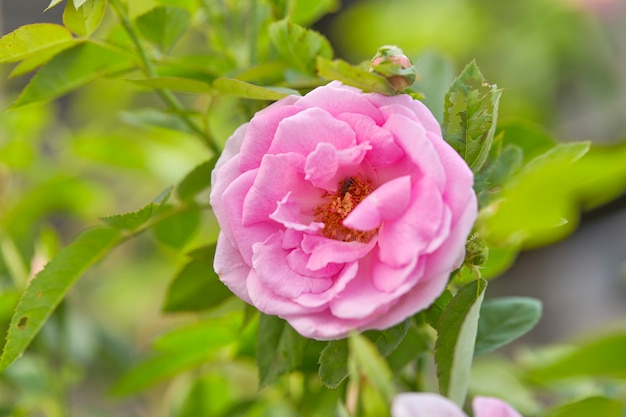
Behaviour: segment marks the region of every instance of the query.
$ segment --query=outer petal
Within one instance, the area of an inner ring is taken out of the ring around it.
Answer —
[[[474,417],[522,417],[518,412],[505,402],[497,398],[485,397],[475,397],[472,404],[474,412]]]
[[[241,152],[242,156],[240,164],[240,169],[244,172],[250,169],[256,168],[260,165],[262,158],[267,152],[270,146],[280,122],[284,119],[300,112],[305,108],[290,105],[300,99],[295,96],[289,96],[277,102],[258,112],[248,125],[247,133],[241,147]]]
[[[299,100],[297,104],[301,106],[322,108],[332,115],[336,117],[343,113],[357,113],[365,115],[373,120],[378,124],[382,124],[383,118],[377,106],[373,105],[366,95],[356,88],[343,85],[338,82],[331,82],[327,86],[315,89]]]
[[[268,153],[275,154],[295,152],[305,156],[312,152],[320,142],[326,142],[334,145],[336,149],[344,149],[356,145],[356,137],[354,132],[349,125],[333,117],[327,112],[320,108],[309,108],[291,117],[282,120],[279,125],[270,147]]]
[[[219,276],[221,281],[234,293],[240,298],[248,303],[252,303],[247,291],[246,282],[250,268],[243,259],[240,252],[227,240],[221,231],[217,241],[216,252],[214,259],[214,270]]]
[[[395,396],[392,403],[392,417],[467,417],[465,413],[453,402],[439,395],[430,393],[403,393]]]

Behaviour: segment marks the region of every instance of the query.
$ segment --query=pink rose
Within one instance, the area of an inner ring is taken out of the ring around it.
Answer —
[[[214,266],[222,281],[239,297],[265,313],[285,318],[301,335],[322,340],[343,338],[352,330],[384,329],[394,325],[430,305],[445,288],[450,273],[463,262],[465,242],[477,215],[476,198],[472,188],[473,176],[465,162],[442,138],[439,125],[425,106],[406,95],[392,96],[365,93],[335,81],[300,97],[287,97],[258,112],[249,123],[238,128],[228,141],[212,175],[211,203],[221,228],[217,244]]]
[[[467,417],[467,415],[454,403],[446,398],[436,394],[428,393],[404,393],[395,396],[392,406],[392,417]],[[472,406],[474,417],[522,417],[519,413],[506,403],[499,399],[487,397],[475,397],[473,401]]]

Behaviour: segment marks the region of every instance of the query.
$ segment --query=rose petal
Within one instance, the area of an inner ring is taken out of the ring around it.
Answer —
[[[473,182],[473,174],[471,170],[461,157],[449,144],[432,134],[426,134],[438,154],[438,158],[445,171],[447,176],[450,180],[446,181],[444,194],[444,199],[452,211],[453,218],[458,218],[463,211],[469,194],[475,194],[472,188]]]
[[[348,124],[333,117],[327,112],[320,108],[309,108],[291,117],[282,120],[279,125],[271,145],[268,151],[269,154],[278,154],[295,152],[305,156],[313,152],[320,142],[325,142],[331,144],[337,149],[344,149],[356,145],[356,141],[355,134]]]
[[[249,226],[244,226],[241,221],[242,217],[243,203],[244,197],[251,187],[255,177],[256,172],[253,170],[245,173],[234,180],[225,190],[222,196],[222,217],[218,218],[223,230],[229,230],[230,234],[225,234],[233,244],[241,253],[244,260],[251,266],[252,252],[252,245],[257,242],[265,240],[269,236],[277,231],[280,226],[274,222],[268,221],[259,222]]]
[[[440,161],[439,156],[433,144],[427,137],[426,132],[421,124],[401,115],[393,114],[388,119],[384,126],[394,134],[397,143],[402,147],[405,152],[415,163],[421,175],[428,175],[434,179],[440,190],[443,190],[446,183],[446,174]]]
[[[380,252],[380,259],[385,263],[395,267],[399,267],[408,263],[426,249],[440,228],[444,214],[444,206],[440,192],[436,184],[429,176],[425,176],[414,185],[411,197],[411,204],[400,217],[392,221],[383,223],[378,233]]]
[[[251,303],[246,286],[246,279],[249,272],[250,268],[243,259],[240,253],[224,235],[221,231],[217,239],[216,251],[214,259],[214,269],[223,283],[236,295],[247,303]]]
[[[399,268],[394,268],[380,261],[374,263],[372,269],[372,279],[374,287],[378,290],[389,294],[393,293],[394,297],[404,294],[411,289],[413,285],[422,278],[425,267],[425,260],[421,257],[415,257],[410,263]]]
[[[379,126],[370,118],[361,114],[349,113],[345,113],[338,116],[338,119],[342,120],[349,124],[355,132],[358,143],[368,142],[372,149],[366,155],[367,161],[374,167],[388,166],[396,162],[404,156],[404,151],[396,144],[392,134],[387,130]]]
[[[300,155],[295,153],[288,153],[279,155],[266,155],[262,161],[250,190],[243,201],[243,213],[242,222],[246,226],[263,221],[267,221],[269,216],[277,209],[278,202],[282,200],[291,190],[306,190],[310,188],[303,177],[304,158]]]
[[[335,263],[342,264],[354,261],[363,257],[375,247],[377,239],[373,238],[368,242],[364,243],[356,241],[346,242],[334,240],[319,236],[308,235],[304,235],[302,246],[303,251],[312,254],[306,267],[312,270],[316,270],[325,267],[330,263]]]
[[[411,178],[408,176],[403,176],[390,181],[380,186],[356,206],[348,216],[342,221],[344,226],[360,231],[367,231],[375,229],[384,221],[390,221],[401,215],[408,207],[411,195]]]
[[[467,417],[465,413],[454,403],[446,398],[436,394],[428,393],[402,393],[395,396],[392,403],[392,417]]]
[[[306,267],[310,254],[306,254],[301,249],[297,248],[290,251],[286,257],[287,263],[290,269],[299,274],[305,276],[309,276],[315,278],[325,278],[330,277],[334,278],[344,267],[344,265],[336,264],[332,263],[323,268],[316,270],[311,270]]]
[[[363,143],[346,149],[338,150],[332,145],[325,143],[320,143],[317,147],[307,158],[305,166],[305,179],[311,182],[316,187],[321,188],[329,192],[335,192],[339,181],[355,173],[363,160],[367,152],[372,147],[367,143]]]
[[[302,306],[315,307],[327,306],[328,302],[337,296],[341,292],[344,290],[348,283],[352,281],[356,277],[358,269],[358,262],[353,262],[345,265],[341,265],[342,269],[334,278],[334,281],[331,287],[326,291],[316,294],[309,293],[307,294],[303,294],[293,300]],[[330,263],[328,268],[332,267]]]
[[[291,197],[291,192],[289,192],[282,200],[278,202],[276,210],[268,216],[271,219],[282,224],[286,228],[309,233],[316,233],[323,228],[324,224],[320,222],[314,222],[312,214],[303,214],[298,203]]]
[[[295,96],[289,96],[283,100],[276,102],[257,113],[250,122],[244,139],[241,145],[241,153],[240,168],[242,172],[259,167],[262,159],[269,149],[279,124],[284,119],[294,115],[304,110],[304,108],[291,105],[299,99]]]
[[[523,417],[519,413],[508,404],[500,399],[488,397],[481,397],[479,396],[474,398],[472,405],[474,412],[474,417]]]
[[[308,276],[301,275],[289,267],[287,260],[288,251],[282,249],[283,232],[280,231],[268,237],[263,243],[257,243],[253,245],[253,252],[252,263],[258,279],[263,283],[266,288],[279,296],[287,298],[293,298],[305,293],[319,293],[331,287],[332,281],[326,277],[324,278],[315,278]]]
[[[368,95],[368,100],[381,110],[385,118],[386,118],[395,111],[404,114],[406,109],[411,110],[412,115],[408,117],[414,120],[419,120],[426,130],[437,133],[441,136],[439,124],[430,111],[423,103],[417,100],[413,100],[409,95],[403,94],[392,96],[387,96],[379,94]]]
[[[345,86],[338,82],[331,82],[325,87],[315,89],[299,100],[297,104],[301,106],[322,108],[332,115],[336,117],[344,113],[357,113],[362,114],[372,119],[378,124],[383,124],[383,119],[380,112],[361,91],[353,87]]]

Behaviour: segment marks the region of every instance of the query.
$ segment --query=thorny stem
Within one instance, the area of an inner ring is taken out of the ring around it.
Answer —
[[[142,70],[146,76],[152,78],[157,76],[156,70],[139,39],[124,7],[119,0],[109,0],[122,25],[136,48],[142,63]],[[155,92],[181,119],[200,139],[216,155],[220,153],[220,148],[210,136],[193,122],[185,113],[186,110],[176,97],[168,90],[156,88]]]

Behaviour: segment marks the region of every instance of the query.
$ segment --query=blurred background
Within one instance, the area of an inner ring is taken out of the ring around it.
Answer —
[[[315,28],[328,36],[338,56],[354,64],[369,59],[380,45],[397,44],[420,66],[426,66],[440,78],[428,81],[447,86],[468,62],[475,59],[488,81],[504,89],[499,116],[502,121],[523,119],[537,125],[561,141],[588,140],[601,147],[626,141],[626,1],[618,0],[383,0],[335,2],[335,12],[313,23]],[[152,99],[123,83],[99,80],[57,102],[0,113],[0,320],[5,328],[20,291],[33,271],[84,228],[95,224],[99,216],[137,209],[179,180],[192,168],[211,155],[188,135],[163,129],[137,128],[123,109],[140,106]],[[179,318],[164,317],[160,310],[164,292],[184,256],[152,233],[129,242],[82,278],[36,341],[34,350],[9,369],[0,383],[0,404],[18,405],[26,416],[36,403],[44,416],[60,415],[59,397],[70,404],[76,415],[168,415],[159,408],[164,396],[175,404],[181,391],[175,385],[145,398],[129,400],[108,397],[109,386],[145,351],[154,336]],[[527,343],[558,342],[606,327],[626,325],[626,197],[622,195],[583,214],[577,231],[564,241],[544,247],[527,248],[504,275],[490,283],[489,295],[529,295],[544,301],[544,315],[539,325],[523,340]],[[62,7],[43,12],[49,0],[0,0],[0,34],[6,34],[23,24],[61,21]],[[8,78],[11,66],[0,66],[0,107],[7,108],[27,79]],[[206,219],[178,244],[187,249],[212,240],[217,230],[212,219]],[[223,141],[242,120],[229,113],[216,115],[215,127]],[[441,113],[443,97],[428,95],[429,85],[422,85],[433,111]],[[233,372],[254,375],[253,364]],[[57,394],[72,386],[70,398]],[[17,387],[27,387],[26,393],[16,397]],[[206,387],[216,390],[214,381],[207,379]]]

